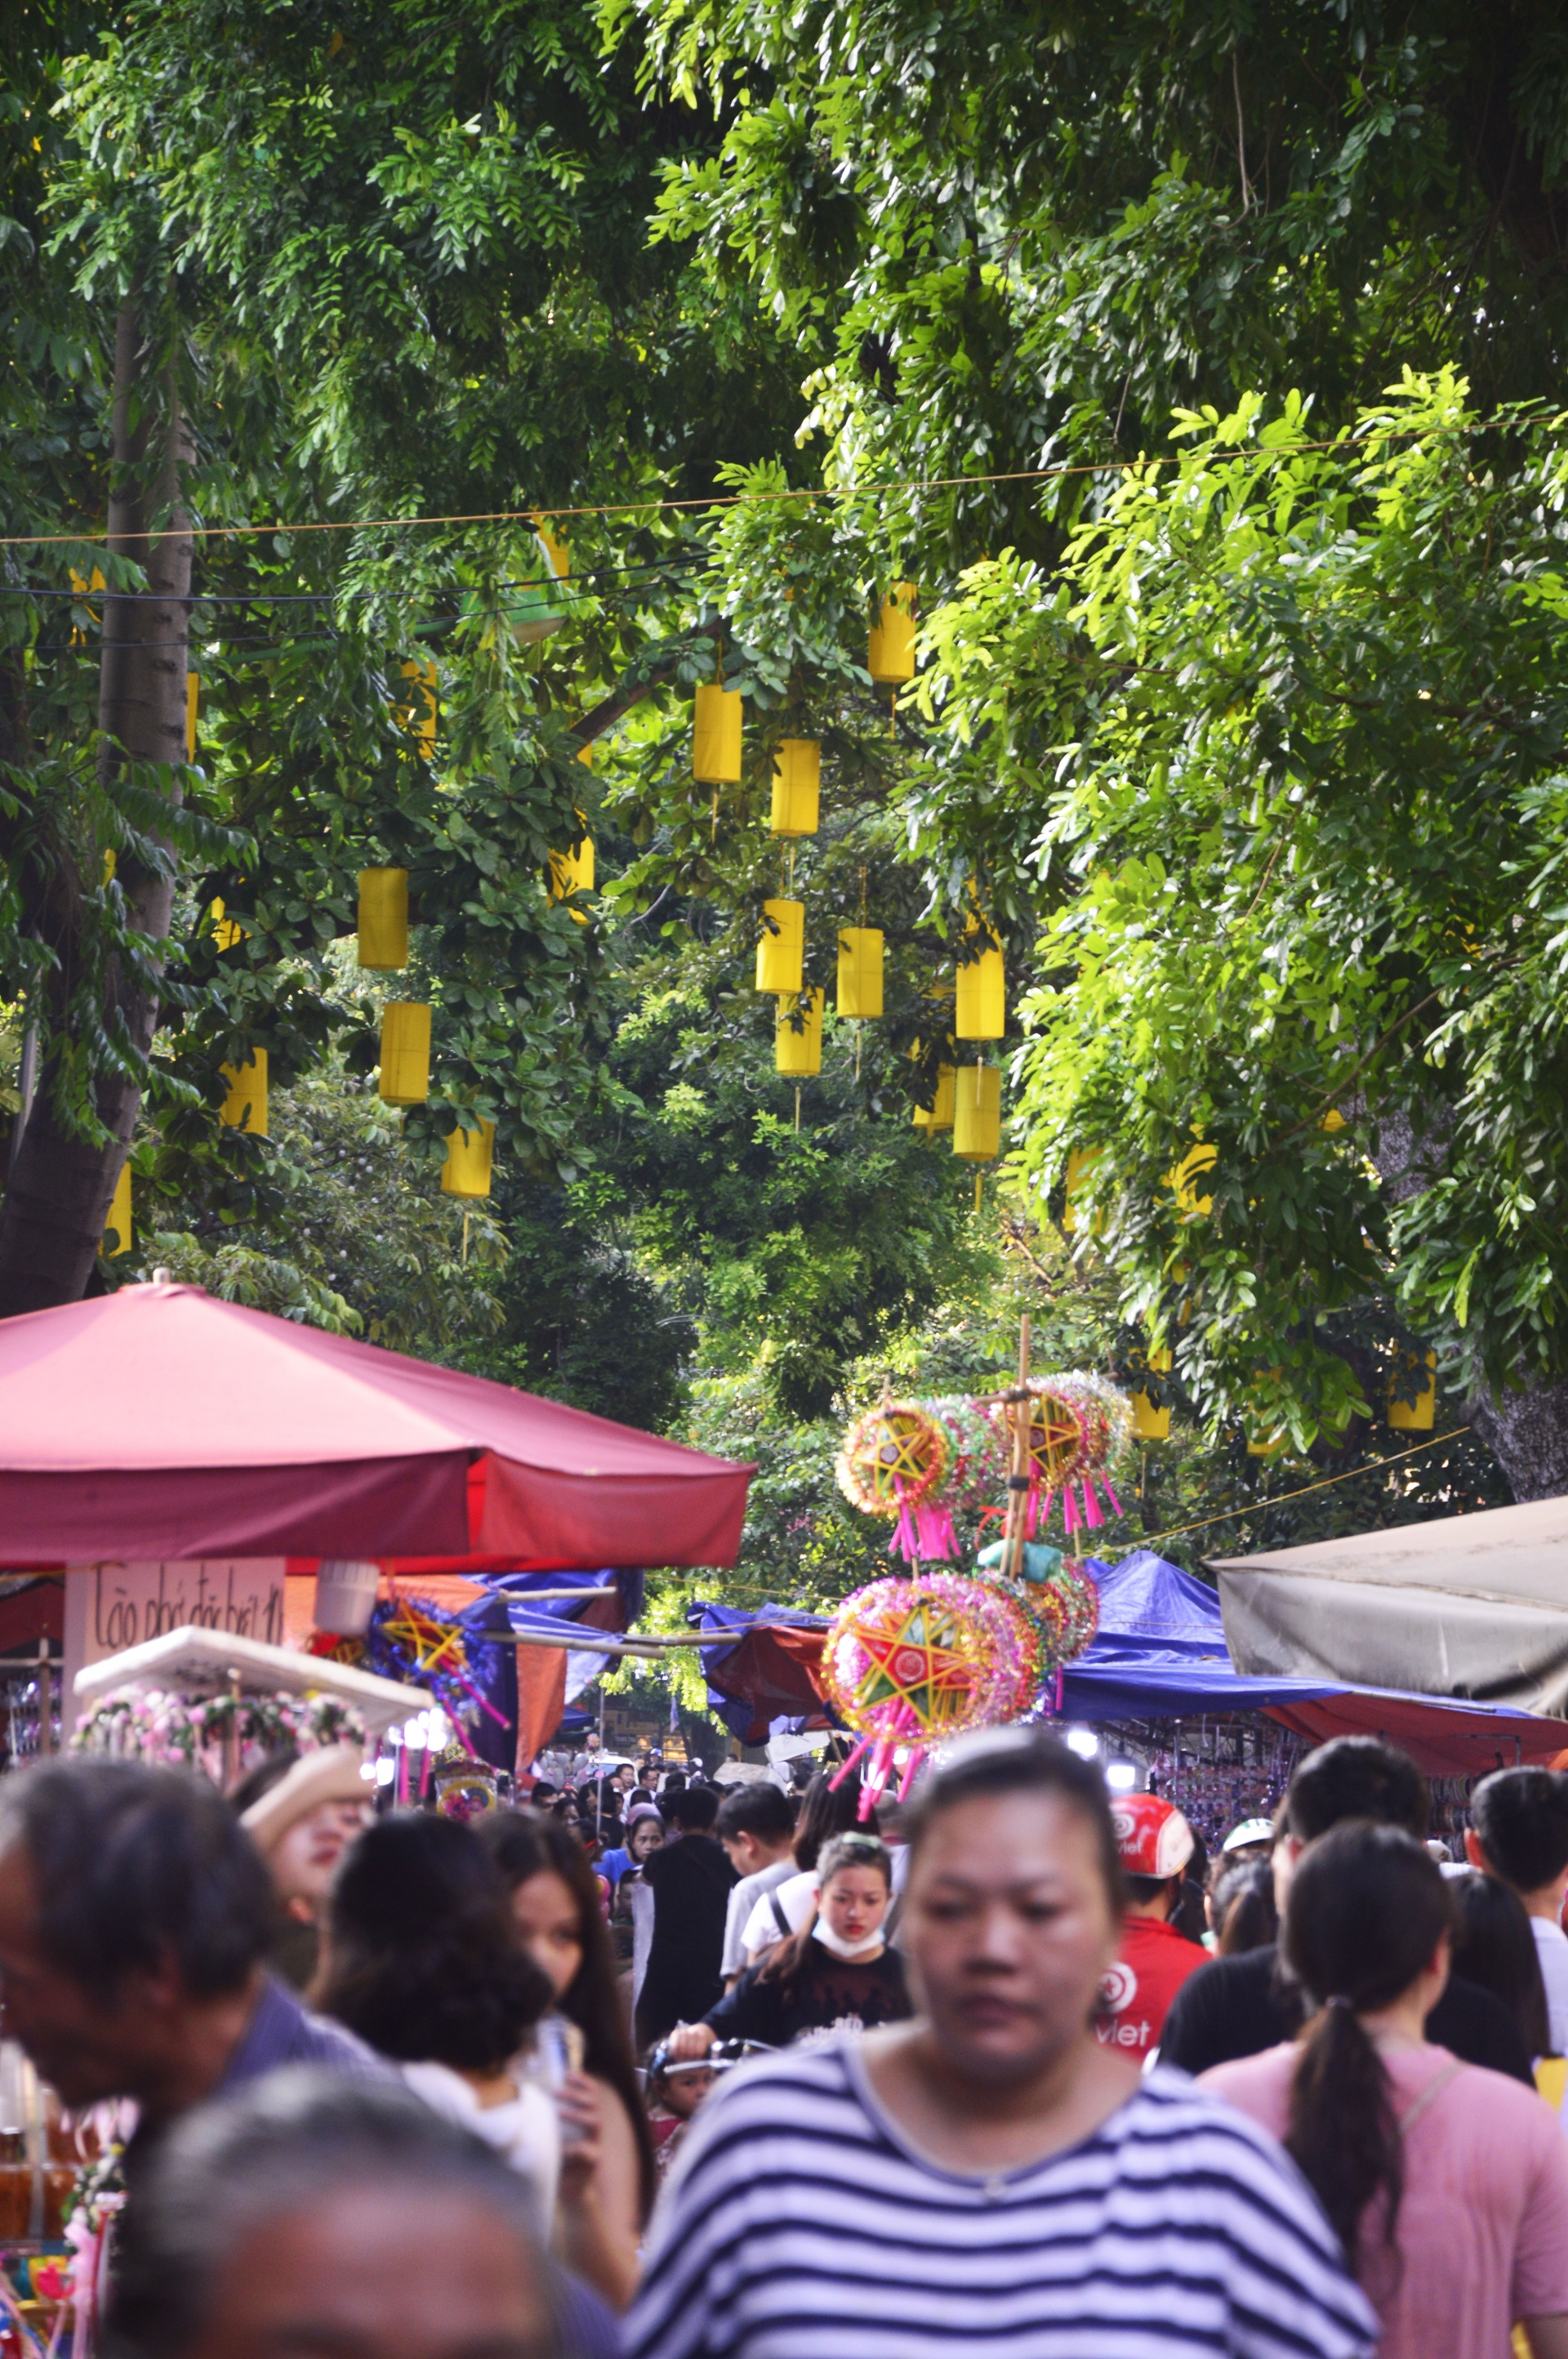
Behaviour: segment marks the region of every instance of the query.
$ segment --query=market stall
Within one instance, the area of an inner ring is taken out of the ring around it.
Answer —
[[[1326,1678],[1514,1706],[1535,1713],[1568,1713],[1568,1498],[1553,1498],[1235,1558],[1212,1559],[1231,1653],[1241,1670],[1256,1675]]]

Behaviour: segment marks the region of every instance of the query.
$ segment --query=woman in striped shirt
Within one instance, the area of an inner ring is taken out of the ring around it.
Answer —
[[[1179,2076],[1139,2069],[1093,2037],[1096,1995],[1117,1958],[1122,1886],[1117,1847],[1099,1772],[1036,1731],[1011,1730],[968,1741],[926,1784],[914,1821],[903,1928],[921,2019],[773,2059],[737,2072],[698,2118],[654,2223],[648,2272],[627,2329],[633,2359],[1371,2359],[1377,2326],[1314,2198],[1274,2141]]]

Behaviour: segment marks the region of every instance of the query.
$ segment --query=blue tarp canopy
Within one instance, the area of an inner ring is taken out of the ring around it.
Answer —
[[[1240,1676],[1231,1666],[1217,1593],[1206,1584],[1144,1549],[1110,1566],[1091,1558],[1084,1562],[1100,1588],[1100,1625],[1088,1649],[1064,1671],[1063,1719],[1106,1724],[1260,1711],[1315,1743],[1343,1734],[1379,1734],[1405,1748],[1430,1774],[1479,1775],[1518,1760],[1549,1760],[1568,1740],[1568,1725],[1509,1709],[1321,1680]],[[826,1619],[771,1604],[752,1614],[712,1603],[692,1608],[691,1622],[719,1643],[700,1652],[713,1708],[744,1741],[760,1742],[778,1719],[808,1712],[815,1691],[813,1643],[827,1627]]]

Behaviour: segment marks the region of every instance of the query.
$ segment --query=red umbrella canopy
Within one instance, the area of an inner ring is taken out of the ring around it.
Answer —
[[[274,1556],[343,1557],[503,1555],[516,1567],[730,1566],[736,1560],[751,1469],[506,1386],[215,1299],[198,1288],[157,1282],[0,1322],[0,1550],[8,1562]]]

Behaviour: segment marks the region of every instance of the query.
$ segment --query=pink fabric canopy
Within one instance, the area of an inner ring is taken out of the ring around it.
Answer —
[[[198,1288],[152,1282],[84,1302],[0,1321],[0,1559],[8,1563],[248,1557],[503,1557],[514,1568],[732,1565],[738,1551],[751,1469],[523,1392],[215,1299]]]

